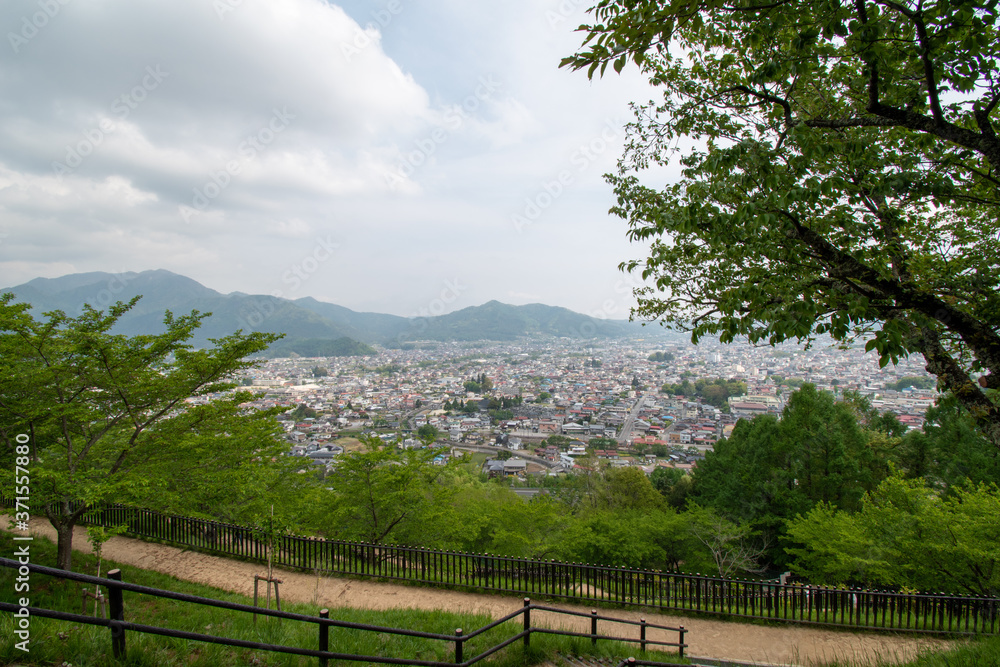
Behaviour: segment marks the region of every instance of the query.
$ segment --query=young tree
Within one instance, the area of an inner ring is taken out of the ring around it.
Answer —
[[[766,542],[762,545],[756,541],[751,527],[747,524],[737,524],[709,509],[693,506],[684,515],[691,533],[706,549],[717,572],[719,577],[732,577],[741,572],[759,574],[767,570],[761,564],[767,546]]]
[[[587,35],[581,51],[563,60],[563,66],[602,74],[609,63],[618,72],[631,60],[665,93],[661,102],[638,106],[617,174],[609,176],[618,197],[613,211],[628,222],[630,240],[650,243],[648,257],[623,263],[623,270],[639,271],[648,284],[636,290],[638,315],[691,331],[693,341],[711,333],[727,343],[739,337],[774,343],[826,334],[840,341],[863,339],[884,365],[912,352],[924,355],[927,370],[964,405],[993,446],[1000,447],[1000,405],[989,389],[1000,389],[1000,245],[996,233],[1000,195],[1000,142],[995,129],[1000,116],[1000,37],[994,5],[965,0],[858,0],[854,2],[742,0],[722,4],[707,0],[667,3],[656,0],[600,0],[591,10],[595,22],[580,28]],[[638,180],[647,167],[669,163],[680,144],[691,146],[679,160],[682,180],[659,191]]]
[[[313,523],[330,536],[376,544],[385,543],[424,543],[415,535],[435,529],[435,517],[447,510],[449,489],[437,482],[445,468],[431,463],[436,453],[432,448],[399,450],[394,444],[384,445],[378,437],[362,438],[365,450],[342,454],[337,460],[335,471],[324,481],[327,488],[317,490]]]
[[[214,348],[195,351],[188,343],[194,331],[209,314],[165,315],[163,334],[127,336],[110,333],[117,322],[139,299],[113,305],[106,314],[86,306],[80,317],[70,317],[60,311],[47,312],[45,321],[37,321],[29,312],[29,305],[14,303],[12,294],[0,296],[0,376],[0,439],[5,447],[0,454],[12,464],[17,443],[29,439],[30,500],[35,509],[43,509],[58,534],[58,568],[71,569],[73,527],[85,512],[101,503],[126,501],[156,505],[156,495],[194,472],[215,467],[218,474],[204,483],[232,489],[232,471],[244,471],[281,453],[270,415],[251,413],[238,407],[252,395],[232,392],[237,374],[257,364],[245,358],[264,349],[280,335],[238,332],[214,342]]]

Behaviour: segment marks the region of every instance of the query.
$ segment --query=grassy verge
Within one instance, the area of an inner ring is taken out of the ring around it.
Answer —
[[[846,661],[836,661],[829,663],[824,667],[989,667],[1000,666],[1000,637],[990,637],[971,640],[964,644],[948,650],[936,652],[928,652],[911,661],[904,663],[889,657],[868,662]]]
[[[126,621],[236,639],[309,648],[317,648],[318,625],[258,616],[256,624],[250,614],[125,592]],[[122,664],[111,657],[111,634],[106,628],[32,617],[28,654],[15,647],[14,616],[0,613],[0,664],[97,666]],[[316,665],[318,659],[209,644],[129,632],[126,640],[129,665],[227,667],[241,665],[274,666]],[[454,661],[454,643],[343,629],[330,628],[330,650],[343,653],[440,661]],[[613,657],[633,655],[649,660],[674,659],[662,653],[639,654],[636,646],[611,642],[599,642],[595,649],[588,640],[535,634],[528,650],[518,642],[481,663],[499,667],[530,665],[545,661],[556,654]],[[353,622],[453,635],[456,628],[463,628],[466,634],[493,621],[485,615],[405,610],[373,611],[343,608],[331,610],[330,617]],[[30,592],[15,592],[15,570],[0,567],[0,600],[16,603],[19,596],[30,597],[30,605],[80,614],[83,591],[91,586],[38,574],[30,575]],[[124,581],[198,596],[252,605],[247,597],[105,560],[101,572],[120,567]],[[464,654],[467,659],[519,632],[519,619],[466,643]],[[31,562],[54,567],[56,551],[54,543],[38,536],[30,544]],[[74,570],[96,575],[97,558],[77,552],[74,556]],[[0,552],[9,558],[16,548],[11,534],[0,530]],[[283,610],[313,616],[318,615],[318,606],[286,603]],[[359,665],[365,663],[333,661],[329,664]],[[88,600],[86,613],[93,614],[93,600]]]

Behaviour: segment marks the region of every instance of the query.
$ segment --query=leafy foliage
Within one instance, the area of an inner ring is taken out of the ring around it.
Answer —
[[[661,388],[661,393],[702,398],[704,402],[717,407],[727,406],[727,399],[732,396],[738,396],[746,394],[747,386],[745,382],[736,380],[728,380],[721,378],[710,379],[702,378],[693,383],[687,377],[680,383],[666,383]]]
[[[269,460],[281,453],[272,414],[240,408],[253,394],[233,391],[237,374],[255,365],[245,357],[260,351],[279,337],[272,334],[238,332],[215,341],[212,349],[193,350],[187,342],[207,315],[196,312],[178,318],[167,311],[162,334],[127,336],[110,333],[117,322],[139,299],[113,305],[106,314],[86,306],[80,317],[69,317],[61,311],[47,312],[45,322],[33,319],[26,304],[13,303],[10,294],[0,297],[0,372],[6,380],[0,388],[0,440],[5,460],[12,463],[18,434],[29,435],[32,503],[44,511],[59,534],[59,567],[70,569],[73,526],[90,507],[104,502],[123,502],[188,509],[209,494],[245,483],[247,494],[261,489],[250,484]],[[203,492],[189,497],[182,492],[195,479]]]
[[[648,257],[622,263],[623,270],[640,272],[647,285],[636,290],[638,315],[691,331],[692,340],[715,334],[725,343],[743,336],[754,342],[810,341],[824,334],[841,341],[862,339],[883,365],[915,352],[925,356],[928,371],[965,406],[988,439],[1000,448],[1000,405],[973,379],[981,373],[984,388],[1000,389],[1000,237],[996,235],[1000,194],[1000,142],[995,127],[1000,114],[1000,35],[995,4],[966,0],[896,1],[886,0],[715,3],[711,1],[601,0],[590,9],[594,22],[579,29],[586,34],[581,50],[561,63],[591,77],[633,62],[665,93],[660,101],[637,106],[618,173],[608,176],[618,197],[614,212],[628,222],[630,240],[650,244]],[[682,144],[681,181],[657,190],[639,179],[643,171],[673,162]]]
[[[931,486],[943,489],[961,486],[969,482],[976,484],[987,483],[1000,484],[1000,453],[981,433],[968,413],[953,396],[945,395],[939,400],[938,404],[925,412],[925,422],[922,429],[909,432],[901,439],[895,459],[897,466],[910,478],[924,477]]]
[[[781,562],[782,553],[778,546],[785,520],[807,511],[817,502],[824,502],[841,509],[857,510],[864,494],[881,480],[880,471],[884,470],[868,448],[869,437],[860,426],[850,404],[834,401],[832,395],[817,391],[813,385],[806,384],[790,398],[780,421],[769,414],[739,421],[728,439],[721,439],[695,470],[693,495],[700,505],[717,512],[730,521],[753,526],[772,547],[771,558]]]
[[[377,437],[362,438],[364,450],[346,453],[337,459],[335,471],[325,480],[325,488],[316,490],[312,520],[327,536],[373,543],[392,543],[419,544],[438,532],[448,530],[444,517],[450,490],[438,481],[444,469],[431,463],[437,452],[432,449],[398,449],[395,444],[384,445]]]
[[[853,514],[836,510],[828,504],[821,504],[789,523],[789,536],[804,546],[787,550],[797,558],[796,568],[818,583],[853,583],[905,586],[917,589],[967,595],[995,597],[1000,591],[1000,489],[994,485],[966,486],[944,497],[925,486],[922,480],[905,480],[897,476],[886,480],[866,498],[860,512]]]

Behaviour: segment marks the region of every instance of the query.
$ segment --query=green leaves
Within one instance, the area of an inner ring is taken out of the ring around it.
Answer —
[[[618,200],[612,212],[626,220],[628,238],[649,245],[647,258],[621,263],[624,270],[639,271],[646,284],[637,290],[635,315],[690,332],[693,341],[712,334],[727,342],[743,336],[754,342],[810,341],[827,334],[839,341],[864,340],[883,366],[915,351],[934,358],[935,371],[974,411],[984,432],[1000,448],[1000,406],[973,386],[971,372],[1000,373],[1000,247],[995,233],[1000,194],[994,175],[1000,170],[998,63],[1000,46],[994,8],[944,0],[914,6],[868,2],[844,4],[818,0],[796,3],[726,5],[710,0],[664,4],[650,0],[610,0],[593,8],[599,23],[582,27],[588,46],[563,63],[572,69],[601,70],[611,60],[617,72],[631,58],[664,93],[662,102],[638,105],[618,171],[608,177]],[[640,171],[677,160],[682,179],[659,190],[641,184]],[[681,154],[674,147],[679,143],[692,146]]]
[[[0,385],[0,437],[9,450],[17,434],[29,433],[32,440],[32,501],[36,508],[45,507],[52,524],[60,529],[60,567],[69,568],[71,550],[62,541],[73,537],[70,529],[91,504],[129,500],[155,505],[154,491],[184,486],[199,469],[217,466],[217,476],[200,480],[225,490],[231,481],[225,470],[239,470],[262,457],[275,455],[274,422],[265,414],[247,415],[239,406],[249,395],[215,396],[234,388],[233,374],[254,364],[243,357],[265,349],[277,335],[233,333],[208,350],[192,350],[187,342],[206,315],[196,312],[180,317],[165,313],[163,334],[128,336],[111,333],[119,318],[139,301],[113,304],[106,313],[87,306],[78,318],[55,310],[39,322],[9,294],[0,298],[0,369],[9,380]],[[85,504],[72,511],[67,501],[81,501]]]
[[[365,450],[346,453],[338,457],[335,469],[325,481],[328,491],[320,491],[318,500],[325,516],[320,521],[325,533],[338,538],[377,543],[385,542],[420,543],[424,540],[406,540],[407,533],[432,530],[435,526],[435,518],[447,505],[448,488],[437,483],[444,469],[431,463],[436,453],[433,449],[399,449],[394,445],[383,445],[377,437],[363,440]]]
[[[856,582],[872,585],[889,585],[967,595],[995,597],[1000,591],[1000,524],[996,520],[1000,507],[1000,490],[995,486],[980,485],[956,489],[952,495],[942,496],[924,486],[923,480],[905,480],[893,476],[866,497],[862,510],[853,516],[821,505],[789,523],[789,535],[803,547],[788,549],[797,559],[795,570],[808,575],[811,581],[834,584]]]

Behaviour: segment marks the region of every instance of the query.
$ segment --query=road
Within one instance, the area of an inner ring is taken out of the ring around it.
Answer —
[[[617,439],[618,445],[625,445],[628,439],[630,439],[632,429],[641,409],[645,405],[647,398],[652,392],[646,392],[637,398],[636,402],[632,409],[629,413],[623,424],[622,428]]]

